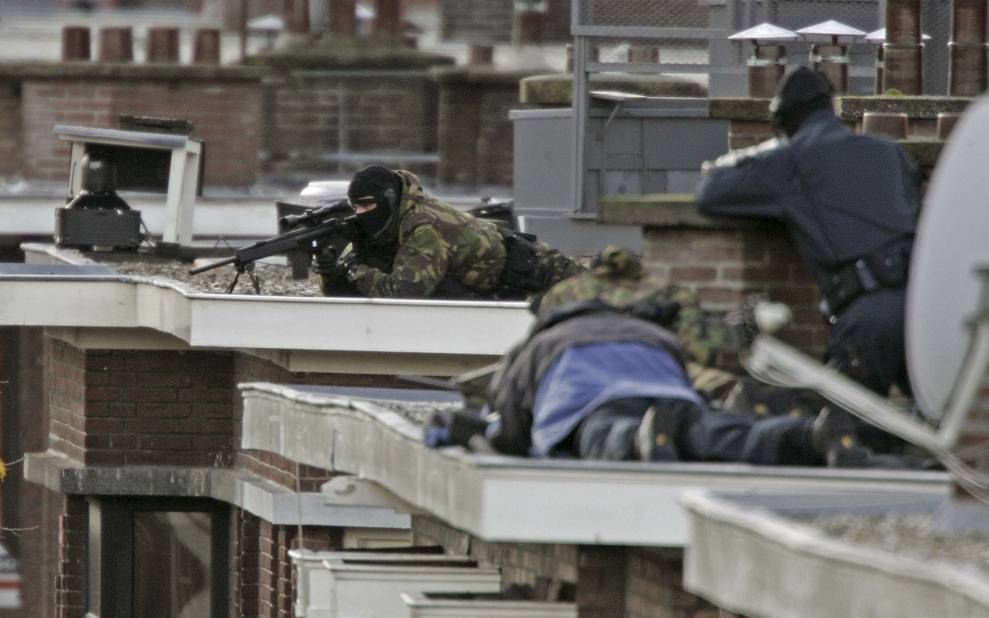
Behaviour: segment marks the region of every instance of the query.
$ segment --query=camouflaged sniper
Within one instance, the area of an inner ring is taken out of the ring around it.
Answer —
[[[710,396],[718,397],[726,393],[736,379],[732,374],[714,368],[720,352],[727,342],[728,330],[720,318],[702,309],[695,291],[673,285],[662,286],[651,283],[643,273],[641,263],[633,253],[616,246],[609,246],[601,252],[591,269],[559,283],[546,292],[538,304],[537,310],[541,314],[557,306],[581,300],[598,299],[617,307],[627,307],[643,301],[675,301],[681,306],[674,330],[688,360],[688,373],[695,389]]]
[[[506,261],[506,249],[502,235],[495,223],[479,219],[460,211],[425,193],[417,177],[411,172],[398,169],[397,173],[403,184],[400,204],[383,228],[365,243],[359,252],[363,263],[353,266],[348,278],[361,294],[371,297],[392,297],[423,298],[432,296],[463,298],[511,297],[501,293],[502,275]],[[544,272],[547,287],[583,269],[567,257],[541,243],[536,243],[537,267]],[[340,280],[329,276],[321,276],[321,288],[327,296],[339,289]],[[353,251],[353,247],[347,247],[341,258]]]
[[[472,290],[485,293],[496,287],[505,259],[505,251],[501,236],[495,224],[472,217],[426,194],[415,175],[406,171],[397,171],[403,182],[401,202],[384,227],[369,243],[370,253],[375,254],[388,246],[398,246],[390,269],[380,260],[368,260],[352,269],[350,280],[362,294],[371,297],[430,297],[444,279],[450,279]]]

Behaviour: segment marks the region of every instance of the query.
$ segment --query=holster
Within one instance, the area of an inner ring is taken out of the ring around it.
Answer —
[[[537,239],[534,235],[500,229],[506,251],[506,261],[499,280],[499,287],[504,287],[523,290],[527,292],[537,292],[546,288],[547,280],[547,275],[540,266],[538,250],[535,243]]]
[[[827,317],[831,318],[836,316],[853,301],[865,294],[881,288],[896,289],[905,285],[908,278],[912,239],[895,242],[843,266],[827,276],[822,286],[821,312]]]

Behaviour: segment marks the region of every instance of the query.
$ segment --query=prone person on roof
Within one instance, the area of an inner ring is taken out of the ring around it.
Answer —
[[[829,445],[854,429],[847,416],[827,410],[818,415],[793,412],[792,403],[815,405],[822,401],[805,392],[779,389],[767,394],[726,372],[701,364],[726,348],[727,328],[696,306],[696,297],[677,288],[653,286],[644,279],[637,257],[622,249],[611,246],[602,252],[589,271],[559,283],[532,305],[538,317],[528,336],[505,356],[488,385],[487,409],[480,414],[469,412],[434,416],[424,435],[427,445],[454,443],[516,456],[559,457],[607,460],[744,462],[765,465],[823,465]],[[927,465],[927,461],[880,456],[864,461],[830,461],[834,465],[913,467]],[[744,397],[758,397],[782,409],[760,414],[746,408],[760,403]],[[738,402],[731,412],[719,408],[719,400],[725,396]]]
[[[414,174],[401,170],[393,171],[380,166],[370,166],[357,171],[349,185],[348,197],[355,211],[361,238],[339,253],[329,250],[318,256],[314,266],[324,295],[356,294],[371,297],[474,299],[519,299],[545,290],[555,283],[582,270],[579,264],[528,235],[510,231],[461,211],[427,194]]]

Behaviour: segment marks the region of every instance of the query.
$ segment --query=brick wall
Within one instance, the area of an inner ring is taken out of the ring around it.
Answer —
[[[239,509],[234,509],[231,516],[231,607],[230,612],[231,618],[246,616],[281,618],[291,618],[295,592],[291,561],[287,552],[299,546],[297,529],[293,526],[275,526]],[[303,532],[304,546],[311,550],[342,549],[342,537],[337,529],[304,527]]]
[[[518,107],[518,83],[526,74],[515,72],[498,72],[483,68],[465,69],[440,69],[434,73],[440,86],[439,105],[439,181],[444,184],[470,187],[483,186],[498,186],[511,187],[513,182],[513,128],[508,116],[510,110]]]
[[[20,173],[30,179],[66,181],[68,172],[68,144],[56,138],[51,129],[56,123],[116,128],[120,114],[178,117],[194,123],[193,137],[206,140],[205,184],[235,186],[251,185],[255,182],[260,148],[261,97],[259,83],[255,81],[128,79],[111,76],[81,78],[68,74],[64,77],[26,78],[21,82],[22,162]],[[0,165],[3,160],[3,142],[0,140]],[[4,99],[0,90],[0,109]],[[0,127],[5,122],[0,113]]]
[[[827,330],[817,308],[818,296],[814,280],[799,259],[786,231],[781,226],[765,225],[748,229],[703,229],[647,227],[644,232],[645,245],[643,260],[646,270],[663,282],[673,283],[696,289],[703,306],[715,311],[726,311],[738,306],[748,295],[765,292],[771,300],[787,303],[793,312],[794,322],[780,333],[780,338],[810,354],[819,355],[824,352],[828,339]]]
[[[20,84],[14,80],[0,80],[0,176],[7,175],[15,175],[21,172],[20,154],[21,150],[21,110]]]
[[[441,35],[443,39],[462,41],[473,43],[507,43],[512,41],[514,0],[441,0]],[[544,42],[570,42],[570,20],[571,4],[570,0],[547,0],[547,9]]]
[[[233,420],[232,355],[228,353],[157,351],[83,351],[61,341],[50,339],[46,345],[50,386],[51,447],[83,463],[114,465],[227,465],[231,461],[233,446]]]
[[[418,545],[440,544],[447,553],[468,554],[480,562],[495,565],[501,569],[503,591],[515,585],[527,588],[531,599],[575,601],[581,618],[610,618],[617,615],[632,618],[650,618],[658,616],[674,616],[684,618],[714,618],[719,616],[717,609],[682,588],[682,551],[610,546],[588,546],[543,544],[490,543],[476,538],[429,517],[413,516],[413,542]]]
[[[394,153],[432,153],[436,147],[436,87],[424,70],[389,71],[300,71],[267,80],[264,86],[264,126],[265,168],[269,171],[329,170],[352,172],[365,161],[333,163],[324,157],[342,152],[359,153],[387,152]],[[436,172],[432,166],[411,168],[430,177]]]
[[[88,505],[84,497],[66,497],[64,511],[59,520],[59,557],[60,565],[58,578],[56,584],[56,617],[61,618],[74,618],[84,615],[86,599],[85,591],[86,585],[87,564],[86,560],[88,527]]]

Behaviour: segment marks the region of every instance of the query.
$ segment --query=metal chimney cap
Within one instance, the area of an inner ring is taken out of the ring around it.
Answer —
[[[739,40],[784,41],[795,40],[800,37],[796,32],[771,24],[768,21],[739,32],[728,37],[729,40]]]
[[[830,20],[816,24],[795,31],[805,37],[812,37],[816,36],[825,37],[848,37],[854,39],[864,36],[866,33],[855,28],[834,20]]]
[[[283,30],[285,26],[284,21],[279,15],[270,14],[269,15],[259,16],[248,21],[246,25],[248,30],[255,31],[268,31],[273,32]]]
[[[886,28],[884,27],[866,34],[864,38],[867,42],[875,44],[881,44],[885,42],[886,38]],[[931,40],[931,36],[923,32],[920,38],[924,41]]]

